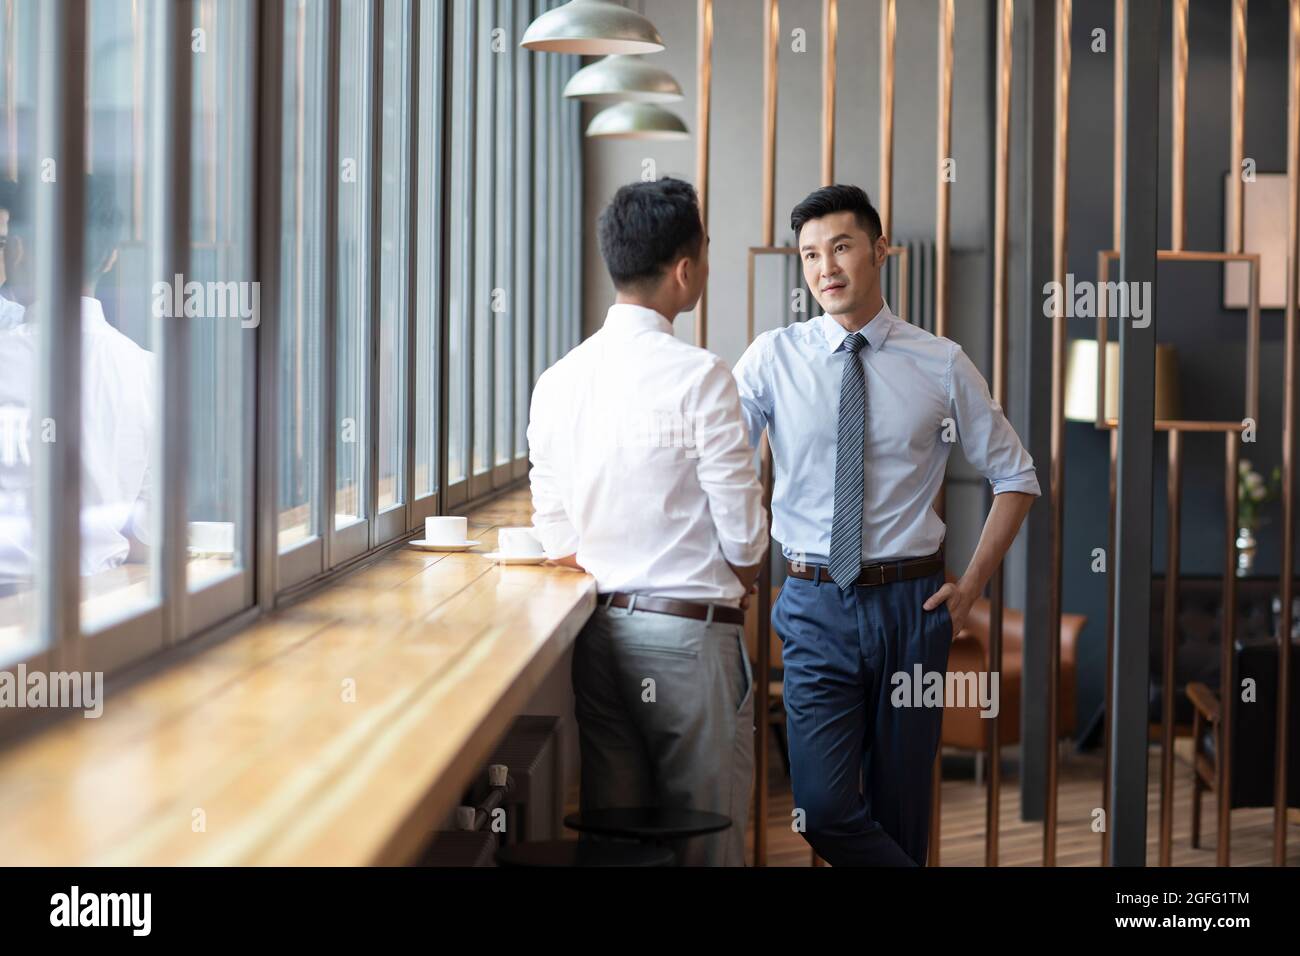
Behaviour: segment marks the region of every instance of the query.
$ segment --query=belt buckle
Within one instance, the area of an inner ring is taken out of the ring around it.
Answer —
[[[884,564],[876,564],[864,566],[859,579],[866,578],[863,582],[863,586],[877,586],[884,583]],[[875,579],[873,581],[873,571]]]

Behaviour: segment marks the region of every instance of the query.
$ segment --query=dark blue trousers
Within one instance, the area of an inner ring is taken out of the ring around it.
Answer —
[[[929,829],[932,767],[941,736],[942,706],[914,706],[919,698],[911,693],[918,662],[923,672],[945,674],[953,632],[946,605],[927,612],[921,605],[945,583],[942,572],[929,576],[877,586],[841,589],[830,580],[814,581],[788,577],[772,612],[772,624],[783,646],[784,692],[795,809],[803,811],[804,839],[831,865],[925,865]]]

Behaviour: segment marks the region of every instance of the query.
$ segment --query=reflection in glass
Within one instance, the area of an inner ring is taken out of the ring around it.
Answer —
[[[245,377],[245,361],[251,362],[251,342],[261,318],[260,289],[255,279],[252,228],[252,141],[254,113],[251,100],[250,34],[253,9],[249,0],[195,0],[194,28],[203,31],[203,42],[192,58],[192,118],[190,250],[186,295],[190,339],[187,494],[189,549],[188,579],[191,590],[246,565],[243,549],[245,505],[250,492],[252,435],[245,435],[251,375]],[[189,316],[191,283],[204,291],[201,314]]]
[[[378,508],[381,512],[402,503],[406,497],[403,485],[405,451],[407,282],[409,273],[408,234],[409,186],[410,0],[385,0],[383,11],[383,58],[381,187],[379,340],[378,421]]]
[[[278,548],[283,551],[320,534],[317,524],[317,501],[319,492],[321,340],[324,326],[324,286],[323,209],[325,181],[324,156],[324,69],[326,0],[296,0],[287,5],[285,20],[279,247],[280,266],[279,347],[281,376],[278,385],[279,428],[278,457]]]
[[[341,38],[339,87],[339,168],[336,354],[335,371],[336,435],[336,477],[335,528],[343,528],[365,517],[365,460],[368,441],[365,398],[368,366],[369,264],[370,122],[371,20],[366,0],[343,0],[341,7]]]

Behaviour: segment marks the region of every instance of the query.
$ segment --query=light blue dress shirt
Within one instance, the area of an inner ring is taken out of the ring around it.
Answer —
[[[1011,491],[1040,495],[1033,462],[973,363],[958,344],[896,318],[887,305],[861,330],[868,343],[855,357],[863,363],[867,396],[862,557],[864,563],[930,555],[940,548],[946,527],[933,508],[953,442],[959,440],[966,458],[990,481],[994,494]],[[824,315],[759,335],[734,368],[751,445],[756,447],[766,427],[775,461],[772,532],[787,558],[825,565],[828,559],[833,511],[839,392],[843,362],[851,356],[841,345],[849,333],[830,316]]]

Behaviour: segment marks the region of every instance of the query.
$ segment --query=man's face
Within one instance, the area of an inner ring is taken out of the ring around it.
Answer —
[[[823,309],[830,315],[846,315],[868,306],[879,292],[879,270],[887,255],[887,245],[883,236],[875,240],[860,226],[855,213],[846,211],[831,214],[804,224],[799,235],[799,246],[805,280]]]
[[[693,310],[697,304],[706,286],[709,273],[709,240],[706,235],[701,241],[699,256],[691,263],[690,278],[687,297],[689,302],[683,311]]]

